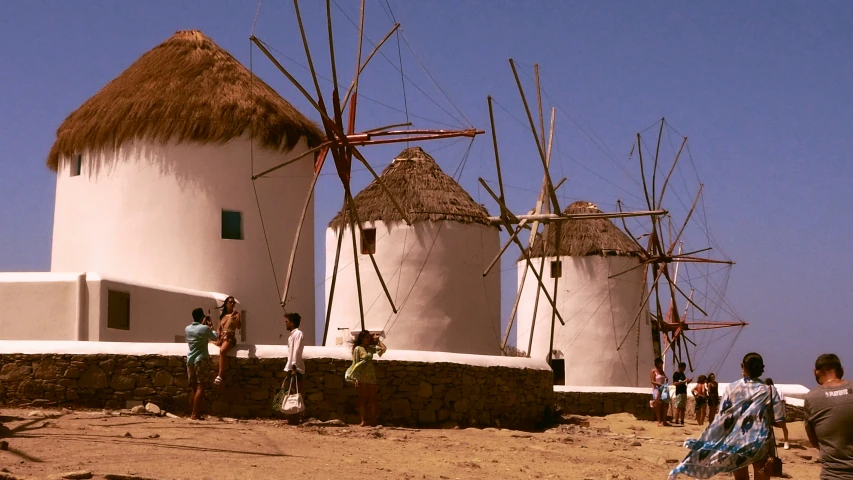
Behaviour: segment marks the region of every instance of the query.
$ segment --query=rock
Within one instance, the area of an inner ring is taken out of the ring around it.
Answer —
[[[20,365],[13,363],[6,363],[0,370],[0,380],[12,382],[19,381],[29,377],[32,370],[30,366],[24,365]]]
[[[805,460],[812,460],[813,458],[813,456],[811,455],[799,453],[796,453],[796,456]]]
[[[154,386],[162,387],[163,386],[170,386],[173,384],[174,378],[170,373],[164,370],[159,370],[155,375],[153,381]]]
[[[30,417],[43,417],[44,415],[44,413],[40,411],[32,411],[27,415]]]
[[[162,411],[159,406],[151,402],[150,402],[145,405],[145,409],[149,412],[155,415],[160,415]]]
[[[315,419],[310,419],[298,425],[301,427],[344,427],[348,425],[341,420],[335,419],[326,421],[322,421]]]
[[[8,442],[6,441],[0,441],[0,450],[5,451],[9,450],[8,449]]]
[[[110,385],[113,390],[120,391],[125,391],[134,389],[135,385],[135,380],[133,377],[125,375],[113,375]]]
[[[18,477],[15,476],[8,473],[3,472],[1,473],[0,474],[0,480],[18,480]]]
[[[157,480],[149,477],[144,477],[132,475],[114,474],[107,474],[103,476],[107,480]]]
[[[146,412],[147,411],[144,405],[137,405],[131,408],[131,413],[134,414],[141,414]]]
[[[433,395],[433,390],[432,385],[426,382],[420,382],[418,392],[418,396],[422,398],[429,398]]]
[[[93,473],[90,471],[76,471],[74,472],[69,472],[61,474],[59,478],[66,479],[74,480],[83,479],[89,479],[93,477]]]
[[[643,445],[642,444],[640,441],[635,441],[630,444],[630,445],[635,447],[639,447]]]
[[[175,419],[182,418],[177,415],[175,415],[171,413],[166,412],[165,415],[167,418],[171,418]]]
[[[130,432],[126,432],[124,435],[125,438],[133,438],[132,434]]]
[[[105,373],[100,367],[91,364],[88,369],[82,374],[78,383],[81,388],[92,389],[101,389],[110,386]]]

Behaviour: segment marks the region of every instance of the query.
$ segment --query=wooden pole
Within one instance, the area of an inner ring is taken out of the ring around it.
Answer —
[[[355,221],[354,222],[355,215],[352,213],[356,210],[356,206],[349,189],[346,189],[345,196],[351,213],[349,217],[350,231],[352,239],[352,247],[358,298],[360,321],[362,331],[366,329],[365,324],[363,302],[361,285],[360,280],[360,272],[358,258],[359,252],[357,247]]]
[[[331,283],[324,329],[322,346],[326,345],[328,331],[336,283],[343,238],[345,229],[343,225],[341,225],[339,230],[334,264]],[[343,206],[344,210],[346,207],[346,199]]]
[[[654,161],[653,167],[652,178],[652,209],[656,208],[655,207],[656,179],[659,156],[660,146],[662,137],[662,133],[664,126],[664,120],[662,117],[657,143]]]
[[[360,75],[373,57],[384,44],[391,36],[401,25],[398,23],[393,26],[393,27],[386,35],[383,39],[378,42],[373,49],[364,62],[357,70],[357,75]],[[343,104],[347,104],[353,91],[355,83],[352,83],[348,89],[344,97]],[[363,26],[362,31],[363,33]]]
[[[517,292],[516,298],[513,305],[506,330],[501,345],[501,351],[505,353],[505,351],[510,333],[514,322],[525,282],[528,270],[527,264],[525,264],[521,280]]]
[[[291,251],[287,267],[284,286],[281,303],[283,307],[286,305],[288,293],[292,278],[296,255],[303,225],[312,200],[316,185],[328,150],[325,149],[320,152],[318,160],[318,167],[315,168],[315,173],[310,184],[309,191],[302,210],[299,222],[296,229],[293,247]]]

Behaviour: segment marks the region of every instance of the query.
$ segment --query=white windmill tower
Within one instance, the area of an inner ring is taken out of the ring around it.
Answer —
[[[309,159],[295,164],[292,176],[253,183],[252,173],[301,157],[324,137],[317,127],[228,53],[199,31],[180,31],[144,55],[67,117],[59,128],[47,165],[57,172],[57,182],[51,271],[56,272],[94,272],[134,282],[218,292],[236,296],[247,310],[247,336],[255,343],[286,342],[278,302],[282,293],[271,286],[276,267],[283,276],[287,248],[293,243],[292,230],[299,217],[299,201],[308,195],[312,165]],[[313,242],[307,241],[309,253],[293,267],[300,299],[293,308],[313,317]],[[305,336],[313,339],[313,326],[307,321]],[[286,248],[268,252],[267,241]]]
[[[499,355],[500,281],[498,271],[482,277],[486,263],[499,252],[499,232],[489,219],[486,209],[480,205],[452,178],[443,172],[434,159],[418,146],[401,151],[379,177],[407,214],[411,224],[407,224],[387,199],[377,180],[372,183],[354,197],[363,233],[359,236],[357,254],[363,257],[360,290],[351,271],[355,266],[352,249],[335,248],[339,238],[347,245],[352,243],[348,209],[342,210],[330,223],[326,235],[326,279],[337,279],[335,286],[329,280],[326,285],[327,304],[330,312],[326,345],[341,344],[347,337],[348,332],[360,329],[359,302],[363,299],[365,306],[365,324],[368,330],[386,332],[388,348],[399,349]],[[384,299],[383,287],[365,263],[371,252],[397,308],[396,314]]]

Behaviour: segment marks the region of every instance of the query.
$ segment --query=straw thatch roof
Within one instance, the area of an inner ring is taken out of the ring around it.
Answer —
[[[609,219],[585,219],[581,220],[567,220],[553,226],[561,225],[560,251],[556,252],[556,228],[549,228],[547,247],[544,252],[544,256],[548,257],[565,256],[639,256],[639,249],[631,239]],[[567,214],[588,213],[601,213],[600,209],[593,203],[584,201],[577,201],[569,205],[563,212]],[[539,234],[528,251],[531,257],[543,257],[543,236]],[[522,255],[518,260],[524,260]]]
[[[265,83],[253,75],[232,56],[199,31],[178,31],[170,38],[145,54],[67,117],[57,130],[57,138],[46,161],[49,168],[56,170],[61,159],[89,150],[113,149],[130,140],[147,139],[163,143],[168,141],[210,143],[224,143],[245,133],[250,134],[262,147],[278,151],[290,150],[303,135],[314,146],[324,137],[317,127]]]
[[[444,173],[432,157],[419,147],[404,149],[385,169],[380,176],[383,182],[412,222],[429,220],[434,221],[445,220],[468,224],[477,223],[491,226],[486,208],[476,203],[468,193],[451,177]],[[354,198],[359,219],[363,222],[380,220],[386,223],[395,223],[404,221],[378,182],[374,180]],[[329,227],[336,229],[349,223],[349,209],[343,209],[329,222]]]

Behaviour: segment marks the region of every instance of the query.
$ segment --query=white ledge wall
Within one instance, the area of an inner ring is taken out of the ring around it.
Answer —
[[[92,342],[54,341],[12,341],[0,340],[0,354],[70,354],[89,355],[98,354],[186,356],[188,349],[187,344],[167,343]],[[381,357],[374,357],[378,361],[404,361],[434,363],[450,363],[486,367],[501,367],[538,370],[551,370],[545,361],[520,357],[512,357],[401,350],[389,350]],[[239,358],[286,358],[288,354],[288,347],[280,345],[240,345],[230,354]],[[340,360],[352,360],[351,350],[344,347],[304,347],[303,358],[308,359],[328,358]],[[215,345],[209,344],[209,355],[218,355],[219,349]]]
[[[82,174],[71,177],[68,158],[59,165],[57,181],[51,272],[93,272],[137,283],[219,292],[237,297],[247,314],[247,337],[250,341],[285,344],[288,336],[282,319],[281,292],[277,292],[251,179],[252,174],[283,162],[308,149],[303,139],[286,155],[254,146],[244,137],[217,146],[187,143],[159,145],[140,141],[126,144],[114,152],[83,152]],[[259,179],[255,184],[278,279],[283,279],[296,227],[313,173],[312,155],[277,172],[274,178]],[[302,231],[288,309],[302,313],[306,343],[314,342],[313,204]],[[222,209],[242,212],[243,240],[221,239],[221,213]]]
[[[373,331],[384,330],[387,335],[385,342],[389,349],[419,350],[496,355],[500,353],[500,276],[497,267],[486,277],[481,276],[486,266],[499,251],[499,233],[497,229],[478,224],[464,224],[447,221],[419,221],[410,226],[378,222],[365,222],[365,228],[377,228],[375,259],[398,310],[396,316],[392,311],[368,255],[360,253],[361,243],[359,234],[357,246],[366,328]],[[345,228],[326,345],[335,346],[338,340],[347,341],[348,332],[361,330],[350,228]],[[326,309],[328,304],[337,243],[337,232],[329,228],[326,232],[326,264],[325,287]]]
[[[653,364],[653,354],[650,328],[647,312],[642,313],[638,322],[634,322],[645,292],[643,270],[639,268],[612,279],[608,276],[627,270],[638,263],[636,258],[617,256],[596,256],[574,257],[559,257],[562,262],[562,274],[557,287],[557,307],[565,323],[565,327],[556,320],[553,348],[561,352],[565,362],[565,384],[570,385],[620,386],[640,386],[646,383]],[[527,351],[538,285],[535,275],[528,271],[525,281],[517,315],[517,348]],[[530,356],[546,360],[550,343],[552,308],[544,294],[540,293]],[[550,274],[550,264],[556,257],[545,258],[542,280],[553,295],[554,281]],[[520,284],[526,261],[517,263]],[[532,258],[533,264],[538,270],[542,258]],[[627,335],[627,340],[618,348]]]
[[[0,328],[7,340],[65,340],[159,342],[174,342],[176,336],[183,336],[185,327],[191,320],[191,311],[197,307],[212,310],[226,298],[224,294],[171,287],[148,285],[100,275],[92,272],[80,273],[29,273],[0,273],[0,301],[13,314],[0,317]],[[130,329],[108,328],[108,294],[110,290],[130,293]]]

